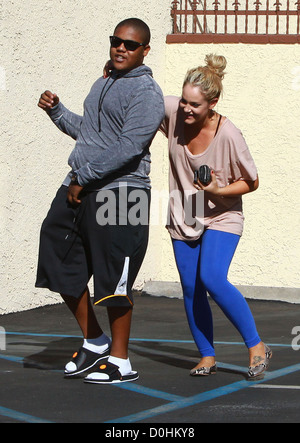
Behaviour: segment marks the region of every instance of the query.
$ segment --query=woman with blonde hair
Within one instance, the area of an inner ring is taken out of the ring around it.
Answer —
[[[260,340],[251,311],[244,297],[227,279],[230,264],[243,231],[244,218],[242,207],[242,195],[257,190],[259,183],[257,169],[241,132],[229,119],[219,114],[215,109],[223,89],[222,82],[227,61],[224,57],[211,54],[206,56],[206,65],[189,71],[185,77],[181,98],[169,96],[165,98],[166,116],[161,129],[168,138],[170,165],[170,174],[169,178],[170,192],[169,215],[167,227],[172,239],[176,262],[180,276],[189,326],[201,356],[199,364],[191,370],[191,376],[200,376],[214,374],[216,370],[212,315],[207,295],[209,294],[240,333],[249,352],[249,365],[248,378],[256,380],[263,377],[272,355],[271,349]]]

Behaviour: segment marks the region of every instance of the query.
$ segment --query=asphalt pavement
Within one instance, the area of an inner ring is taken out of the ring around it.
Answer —
[[[0,316],[0,396],[0,423],[99,423],[104,436],[128,438],[135,441],[151,437],[197,437],[202,423],[300,423],[300,305],[274,301],[247,300],[256,320],[258,330],[262,338],[272,349],[274,354],[269,368],[263,380],[253,382],[247,381],[248,352],[239,334],[216,305],[212,301],[218,371],[216,375],[205,377],[191,377],[188,372],[200,359],[188,327],[182,299],[136,295],[130,346],[130,357],[133,369],[139,372],[140,378],[135,382],[112,385],[92,385],[83,382],[83,377],[64,379],[63,368],[82,343],[80,331],[75,321],[64,304],[49,306],[28,311]],[[97,307],[96,312],[104,331],[109,334],[106,309]]]

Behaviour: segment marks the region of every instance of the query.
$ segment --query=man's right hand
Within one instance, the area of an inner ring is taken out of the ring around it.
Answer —
[[[39,107],[45,111],[47,111],[55,106],[59,103],[59,99],[57,95],[48,90],[47,90],[42,94],[41,95],[38,103],[38,107]]]

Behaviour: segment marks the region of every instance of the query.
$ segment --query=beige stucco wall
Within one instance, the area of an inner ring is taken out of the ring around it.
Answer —
[[[56,92],[66,106],[81,114],[83,101],[94,80],[100,75],[109,50],[108,37],[117,23],[125,17],[137,16],[147,21],[152,30],[152,49],[146,61],[153,71],[165,94],[180,94],[181,83],[186,69],[202,62],[207,52],[220,52],[228,58],[228,65],[224,97],[219,105],[219,111],[231,118],[243,131],[260,171],[261,187],[255,194],[245,197],[246,230],[231,269],[231,279],[235,284],[271,287],[299,288],[299,201],[297,196],[299,187],[299,139],[300,57],[299,46],[187,45],[165,45],[165,37],[171,28],[169,12],[171,1],[141,0],[138,4],[133,0],[108,2],[103,0],[54,0],[50,3],[43,0],[3,0],[0,12],[0,95],[1,117],[0,134],[1,188],[1,221],[0,314],[27,309],[59,301],[59,296],[34,287],[40,225],[58,188],[68,170],[67,158],[73,146],[73,141],[60,133],[37,106],[40,93],[47,88]],[[152,148],[153,212],[149,250],[136,284],[139,289],[148,281],[179,281],[163,217],[157,214],[157,209],[167,191],[168,158],[166,140],[158,133]]]

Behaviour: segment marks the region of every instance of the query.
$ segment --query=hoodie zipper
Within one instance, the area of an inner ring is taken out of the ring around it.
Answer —
[[[113,82],[112,81],[108,87],[108,84],[111,79],[111,77],[109,77],[103,88],[101,93],[100,96],[98,104],[98,128],[100,133],[101,131],[101,124],[100,115],[102,107],[102,105],[106,95],[110,89],[112,87],[119,77],[119,75],[117,75]]]

